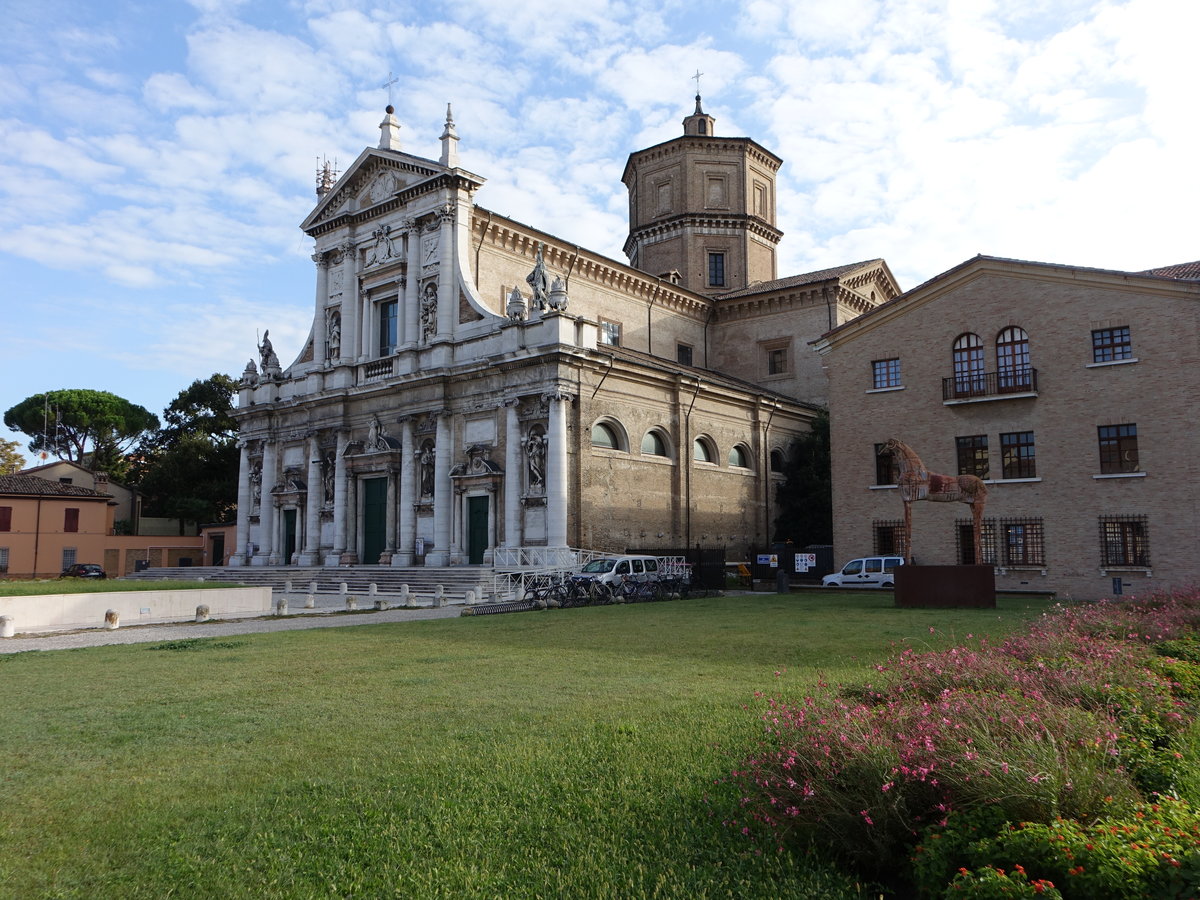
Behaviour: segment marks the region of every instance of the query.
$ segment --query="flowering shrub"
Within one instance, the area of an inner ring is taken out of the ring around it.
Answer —
[[[1128,813],[1102,817],[1091,825],[1059,818],[1047,823],[1005,824],[988,835],[995,819],[981,824],[970,816],[953,816],[946,828],[930,830],[914,863],[915,881],[923,896],[939,896],[954,873],[1010,869],[1051,881],[1066,900],[1135,900],[1152,897],[1194,897],[1200,890],[1200,812],[1185,802],[1164,797],[1153,803],[1138,804]],[[954,893],[945,889],[944,896],[994,896]]]
[[[1018,635],[997,644],[984,640],[938,652],[904,651],[878,666],[876,682],[839,692],[827,686],[800,701],[770,698],[764,715],[766,734],[760,749],[732,774],[743,794],[739,827],[749,831],[751,823],[779,838],[816,839],[877,877],[903,868],[921,831],[984,809],[993,823],[971,842],[997,835],[1002,822],[1052,823],[1114,815],[1179,782],[1185,761],[1176,748],[1200,691],[1200,642],[1193,631],[1200,622],[1200,590],[1131,601],[1059,606]],[[956,896],[1032,896],[1052,886],[1023,878],[1012,860],[986,858],[957,864],[976,868],[954,878]],[[918,879],[936,870],[936,892],[925,882],[926,895],[937,897],[955,872],[941,859],[922,875],[918,852]],[[1068,868],[1037,873],[1059,886],[1079,877]],[[964,835],[935,828],[921,849],[940,839],[962,842]]]
[[[1018,865],[1011,872],[987,866],[975,872],[962,868],[945,891],[944,898],[970,898],[974,900],[991,900],[995,898],[1018,898],[1035,897],[1063,899],[1064,895],[1057,890],[1051,881],[1044,879],[1029,879],[1024,869]]]

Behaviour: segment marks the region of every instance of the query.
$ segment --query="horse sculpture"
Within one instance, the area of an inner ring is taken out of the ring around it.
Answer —
[[[982,480],[974,475],[961,475],[955,476],[930,473],[916,452],[901,440],[891,438],[880,448],[879,455],[890,454],[899,467],[898,484],[904,505],[904,520],[903,551],[906,561],[911,564],[913,560],[911,534],[911,506],[914,501],[962,502],[971,505],[974,543],[974,561],[976,565],[982,564],[982,519],[988,491]]]

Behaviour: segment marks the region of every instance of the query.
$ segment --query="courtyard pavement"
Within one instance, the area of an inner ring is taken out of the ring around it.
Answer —
[[[58,650],[110,645],[169,641],[185,639],[320,628],[328,628],[458,617],[465,608],[461,605],[436,608],[407,609],[403,608],[357,613],[322,613],[279,617],[242,618],[202,623],[183,622],[126,626],[111,631],[101,628],[90,628],[71,631],[24,634],[11,638],[0,638],[0,655],[39,650]]]

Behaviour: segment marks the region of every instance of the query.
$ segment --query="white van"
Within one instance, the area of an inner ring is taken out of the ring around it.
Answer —
[[[572,576],[573,581],[597,581],[608,585],[614,589],[627,580],[640,581],[656,581],[659,577],[659,558],[651,556],[618,556],[597,558],[585,564],[580,572]]]
[[[894,588],[894,570],[905,562],[903,558],[894,556],[881,556],[854,559],[845,564],[840,572],[825,576],[822,580],[823,586],[875,587]]]

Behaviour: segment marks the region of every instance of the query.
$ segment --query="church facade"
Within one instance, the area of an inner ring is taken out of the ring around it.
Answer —
[[[238,411],[241,457],[235,565],[487,565],[500,549],[723,546],[736,558],[771,538],[776,483],[790,445],[827,400],[826,379],[808,341],[900,293],[884,261],[871,260],[784,279],[775,277],[775,176],[781,160],[748,138],[718,138],[698,99],[680,137],[631,155],[623,177],[631,198],[627,265],[487,210],[474,201],[485,180],[459,166],[455,127],[448,111],[439,160],[422,159],[400,150],[399,124],[389,106],[378,146],[365,150],[340,178],[319,180],[317,205],[301,226],[315,242],[316,283],[310,336],[298,358],[284,369],[267,336],[242,377]]]

